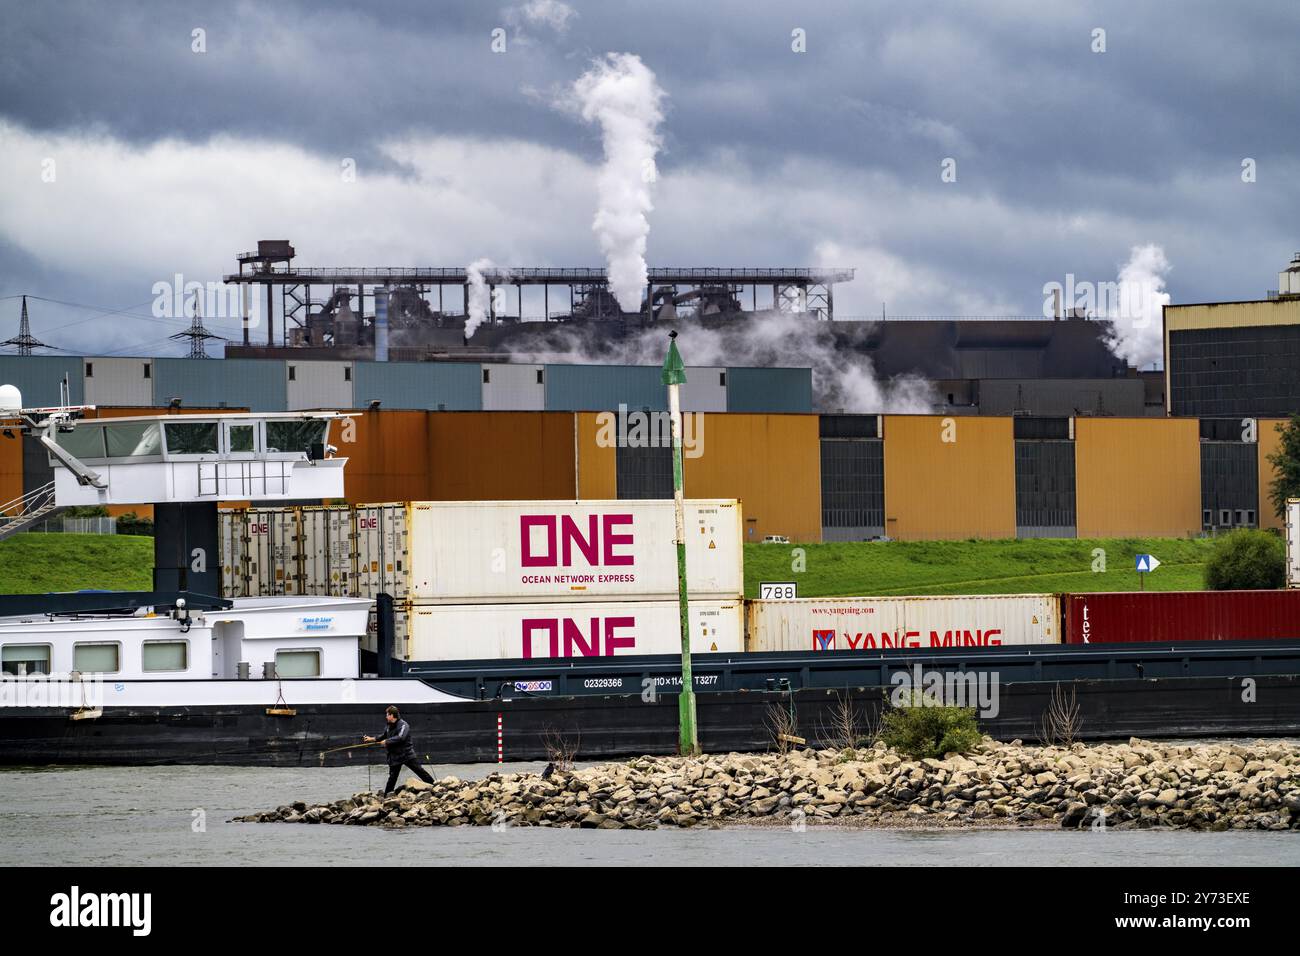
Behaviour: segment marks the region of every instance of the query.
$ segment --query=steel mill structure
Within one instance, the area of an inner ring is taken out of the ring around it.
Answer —
[[[306,267],[295,264],[296,252],[289,240],[261,240],[256,251],[237,255],[238,271],[223,278],[226,283],[242,290],[243,343],[228,347],[227,355],[247,356],[267,353],[249,351],[264,334],[264,348],[330,348],[340,357],[427,358],[450,349],[489,348],[491,335],[463,337],[469,307],[471,276],[468,267]],[[668,321],[684,310],[701,317],[742,312],[747,298],[750,311],[758,311],[760,287],[766,303],[775,311],[804,313],[821,320],[834,319],[834,284],[853,280],[854,269],[791,267],[782,268],[718,267],[651,268],[640,311],[624,312],[609,291],[605,268],[491,267],[480,272],[487,289],[486,332],[498,325],[535,321]],[[523,287],[541,287],[541,315],[524,315]],[[552,309],[551,290],[558,290],[558,311]],[[496,295],[498,289],[512,288],[515,295]]]

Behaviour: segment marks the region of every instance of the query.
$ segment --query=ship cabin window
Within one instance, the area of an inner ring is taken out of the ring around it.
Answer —
[[[69,431],[56,432],[55,439],[60,448],[78,460],[101,459],[105,458],[105,429],[101,427],[89,426],[76,427]]]
[[[162,457],[162,437],[159,425],[153,422],[126,422],[109,425],[85,422],[78,425],[71,431],[56,433],[56,441],[60,447],[77,459],[87,461],[128,458]]]
[[[108,458],[162,456],[162,443],[160,425],[155,422],[131,422],[122,424],[108,425],[103,428],[105,435]]]
[[[6,644],[0,652],[0,660],[3,666],[3,673],[10,676],[45,675],[50,674],[51,644]]]
[[[230,424],[228,428],[230,449],[231,453],[251,453],[255,451],[255,432],[256,426],[252,424]]]
[[[100,673],[105,674],[119,672],[120,644],[116,642],[87,642],[74,644],[73,659],[73,670],[84,673]]]
[[[280,678],[296,678],[319,677],[321,672],[321,652],[317,650],[277,650],[275,660],[276,675]]]
[[[317,419],[303,420],[268,420],[265,425],[266,451],[274,453],[309,453],[312,446],[325,443],[329,420]]]
[[[142,648],[142,669],[146,672],[182,672],[188,669],[188,641],[145,641]]]
[[[167,422],[164,426],[168,454],[174,455],[215,455],[218,451],[218,424],[214,422]]]

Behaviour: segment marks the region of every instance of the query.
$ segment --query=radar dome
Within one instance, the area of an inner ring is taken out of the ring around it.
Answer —
[[[5,384],[0,386],[0,415],[8,415],[17,414],[22,408],[22,398],[20,390],[16,386]]]

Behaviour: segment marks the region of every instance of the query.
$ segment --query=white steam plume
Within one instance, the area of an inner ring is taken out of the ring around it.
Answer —
[[[780,312],[758,312],[730,322],[707,326],[683,316],[672,325],[679,331],[678,345],[688,366],[741,367],[809,367],[812,371],[815,409],[824,411],[910,413],[932,413],[939,401],[932,384],[921,376],[902,375],[883,382],[877,378],[869,355],[853,346],[853,333],[869,331],[867,324],[820,322],[803,315]],[[520,343],[512,347],[512,359],[525,363],[549,363],[661,365],[666,351],[668,323],[658,323],[615,339],[600,325],[558,325],[530,330],[537,333],[532,350]]]
[[[572,91],[581,117],[600,124],[605,161],[597,177],[598,209],[592,225],[606,258],[609,287],[624,312],[638,312],[647,287],[648,275],[645,256],[649,224],[646,214],[653,209],[650,188],[656,178],[655,158],[660,142],[658,126],[663,117],[661,105],[664,94],[651,70],[634,54],[610,54],[599,60],[574,83]]]
[[[483,274],[486,270],[496,270],[494,262],[488,258],[481,258],[467,265],[466,271],[469,288],[467,298],[467,314],[464,332],[465,339],[470,338],[487,317],[491,301],[491,292]]]
[[[1163,358],[1163,332],[1162,307],[1170,302],[1170,296],[1165,290],[1165,274],[1171,269],[1162,247],[1153,244],[1132,247],[1129,260],[1119,272],[1118,304],[1108,310],[1112,325],[1106,336],[1107,345],[1119,356],[1135,367],[1161,362]]]

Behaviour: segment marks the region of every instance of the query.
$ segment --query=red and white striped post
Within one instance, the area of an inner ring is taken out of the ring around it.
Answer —
[[[497,760],[498,764],[503,763],[503,714],[499,712],[497,716]]]

